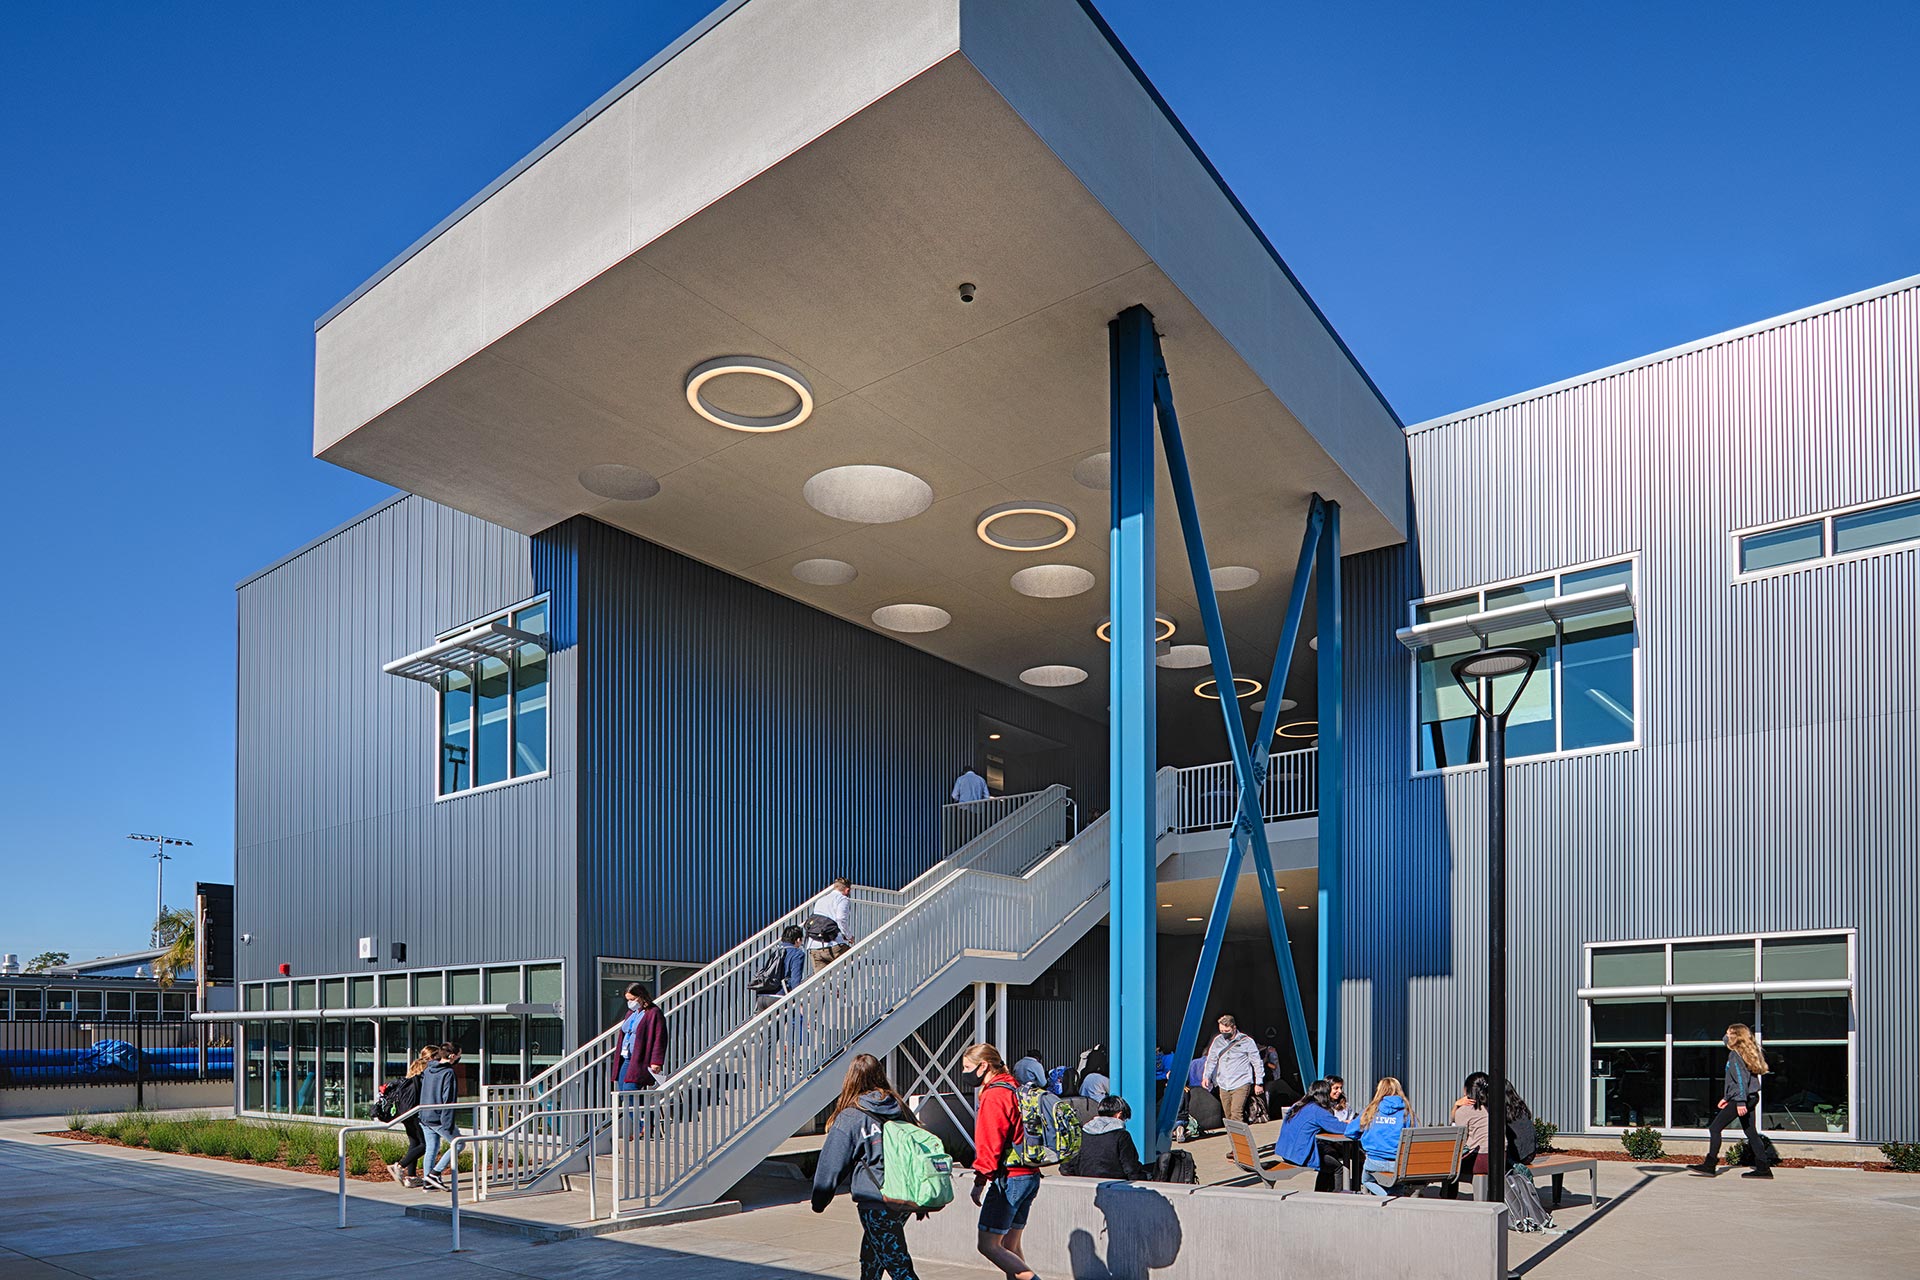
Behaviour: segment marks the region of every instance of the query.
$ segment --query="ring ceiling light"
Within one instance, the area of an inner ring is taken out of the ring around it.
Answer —
[[[980,513],[976,528],[977,536],[990,546],[1010,551],[1031,552],[1049,550],[1065,544],[1075,536],[1077,527],[1073,513],[1064,507],[1052,503],[1018,501],[994,505]],[[1014,538],[995,533],[992,527],[997,521],[1020,516],[1036,516],[1059,522],[1059,530],[1048,535],[1032,538]]]
[[[1184,644],[1170,646],[1168,652],[1160,656],[1156,660],[1158,666],[1169,669],[1193,669],[1207,666],[1211,662],[1210,652],[1207,646],[1202,644]]]
[[[1069,665],[1041,665],[1023,670],[1018,677],[1022,682],[1035,687],[1065,687],[1079,684],[1088,679],[1088,673],[1084,669]]]
[[[1061,564],[1035,565],[1012,574],[1010,584],[1015,591],[1027,597],[1047,599],[1073,597],[1090,590],[1095,584],[1096,578],[1091,572],[1076,566]]]
[[[1304,720],[1282,725],[1275,731],[1277,737],[1295,740],[1310,740],[1318,737],[1317,721]]]
[[[897,522],[921,514],[932,504],[933,491],[925,481],[906,471],[879,465],[851,465],[832,468],[817,473],[803,485],[803,498],[810,506],[826,515],[851,522],[873,524]]]
[[[1211,571],[1212,584],[1217,591],[1228,592],[1246,589],[1256,584],[1260,577],[1259,570],[1246,566],[1222,566]]]
[[[800,581],[811,585],[832,586],[845,585],[855,580],[858,575],[855,567],[844,561],[828,558],[818,558],[800,561],[792,567],[792,576]]]
[[[942,629],[951,623],[951,613],[936,606],[914,603],[902,603],[880,607],[872,615],[873,622],[882,628],[901,633],[925,633]]]
[[[1094,490],[1107,491],[1111,486],[1111,456],[1109,452],[1101,452],[1084,458],[1074,466],[1072,474],[1075,481],[1083,487]]]
[[[1177,629],[1176,623],[1170,618],[1156,613],[1155,620],[1156,628],[1155,643],[1160,644],[1170,639]],[[1096,628],[1096,636],[1104,642],[1111,643],[1111,619],[1104,619]]]
[[[660,493],[660,481],[650,473],[642,469],[620,464],[600,464],[585,468],[578,475],[579,483],[592,493],[608,499],[627,501],[644,501]]]
[[[1264,686],[1262,682],[1249,676],[1237,675],[1233,677],[1237,699],[1247,699],[1260,692]],[[1195,686],[1194,692],[1198,696],[1212,700],[1220,700],[1216,680],[1208,679]]]
[[[719,426],[750,433],[766,433],[789,429],[806,420],[813,410],[814,401],[809,382],[798,371],[777,362],[749,356],[726,356],[703,362],[688,373],[685,388],[687,401],[697,414]],[[777,415],[753,416],[735,413],[712,404],[703,394],[703,388],[714,379],[729,375],[749,375],[770,379],[785,386],[795,393],[798,401],[793,408]]]

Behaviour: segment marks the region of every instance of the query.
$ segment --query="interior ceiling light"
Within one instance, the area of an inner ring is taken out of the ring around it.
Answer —
[[[1279,710],[1284,711],[1290,711],[1296,708],[1298,704],[1293,698],[1282,697],[1279,702]],[[1267,699],[1262,699],[1251,704],[1250,709],[1257,713],[1265,710]]]
[[[845,585],[855,580],[858,575],[855,567],[844,561],[828,558],[818,558],[800,561],[791,570],[793,578],[811,585],[834,586]]]
[[[988,739],[991,741],[998,741],[1002,739],[1002,734],[997,732],[988,734]]]
[[[1177,625],[1171,618],[1157,613],[1155,617],[1156,631],[1155,639],[1156,645],[1168,641],[1177,629]],[[1104,642],[1111,643],[1111,618],[1102,621],[1096,628],[1096,635]]]
[[[836,467],[818,472],[803,485],[803,498],[810,506],[828,516],[851,522],[873,524],[897,522],[923,513],[933,502],[933,491],[925,481],[908,472],[887,466],[862,464]]]
[[[1317,652],[1318,648],[1318,644],[1317,635],[1313,637],[1310,637],[1308,643],[1311,650]]]
[[[902,633],[925,633],[943,629],[951,623],[951,616],[949,612],[936,606],[914,603],[900,603],[881,607],[873,612],[872,619],[876,625],[889,630]]]
[[[1298,905],[1296,909],[1304,911],[1309,909],[1309,905],[1304,903]]]
[[[1254,586],[1260,576],[1258,569],[1244,566],[1222,566],[1211,571],[1212,584],[1216,590],[1224,592],[1241,590]]]
[[[1275,731],[1277,737],[1295,740],[1310,740],[1318,737],[1317,722],[1304,720],[1282,725]]]
[[[1032,598],[1051,599],[1073,597],[1090,590],[1095,584],[1095,576],[1089,571],[1076,566],[1063,564],[1035,565],[1018,571],[1011,576],[1010,584],[1016,592]]]
[[[608,499],[626,501],[644,501],[658,494],[661,486],[657,478],[645,470],[620,464],[600,464],[585,468],[578,475],[579,483],[590,492]]]
[[[1032,667],[1020,672],[1019,678],[1022,682],[1035,687],[1065,687],[1079,684],[1088,679],[1088,672],[1076,666],[1055,664]]]
[[[1249,676],[1235,675],[1233,679],[1237,698],[1243,700],[1251,697],[1261,691],[1264,686],[1262,682]],[[1208,679],[1195,686],[1194,693],[1200,697],[1212,700],[1220,700],[1216,680]]]
[[[750,433],[767,433],[789,429],[806,420],[814,409],[814,399],[808,380],[797,371],[781,363],[750,356],[728,356],[705,361],[688,373],[685,386],[687,401],[697,414],[719,426]],[[789,388],[797,398],[797,404],[784,412],[763,416],[739,414],[713,405],[703,393],[703,388],[714,379],[731,375],[747,375],[770,379]]]
[[[980,513],[976,528],[977,536],[990,546],[1010,551],[1033,552],[1049,550],[1065,544],[1075,536],[1077,525],[1072,511],[1053,503],[1030,501],[1016,501],[993,506]],[[1059,523],[1059,528],[1037,537],[1021,538],[1007,536],[993,531],[993,525],[1003,520],[1024,516],[1039,517]]]
[[[1203,917],[1187,917],[1186,922],[1203,922]]]
[[[1157,665],[1167,669],[1192,669],[1208,666],[1211,660],[1210,651],[1205,644],[1182,644],[1170,646],[1167,653],[1156,659]]]
[[[1084,458],[1074,466],[1072,474],[1075,481],[1085,488],[1107,492],[1111,486],[1111,456],[1109,452],[1100,452]]]

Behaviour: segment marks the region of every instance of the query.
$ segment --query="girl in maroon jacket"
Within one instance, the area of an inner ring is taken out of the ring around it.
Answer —
[[[1013,1280],[1035,1280],[1035,1273],[1021,1255],[1022,1236],[1040,1180],[1038,1169],[1008,1165],[1006,1157],[1026,1139],[1017,1103],[1017,1085],[995,1045],[975,1043],[964,1052],[960,1067],[980,1083],[976,1116],[973,1202],[980,1207],[978,1252]]]
[[[622,1024],[619,1067],[616,1076],[616,1090],[633,1091],[652,1087],[663,1068],[666,1043],[664,1015],[655,1004],[646,985],[634,982],[626,990],[628,1013]]]

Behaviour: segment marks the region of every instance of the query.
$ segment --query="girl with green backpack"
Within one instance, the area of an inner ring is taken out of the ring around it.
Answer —
[[[904,1234],[906,1220],[947,1205],[953,1197],[950,1159],[939,1139],[910,1120],[905,1104],[891,1086],[879,1059],[864,1053],[851,1060],[814,1176],[812,1207],[815,1213],[823,1212],[846,1179],[864,1232],[859,1262],[861,1280],[879,1280],[884,1271],[896,1280],[917,1280]]]

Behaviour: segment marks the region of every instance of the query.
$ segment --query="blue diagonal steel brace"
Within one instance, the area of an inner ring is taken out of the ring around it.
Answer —
[[[1313,1079],[1315,1058],[1307,1031],[1305,1013],[1258,799],[1264,767],[1257,774],[1237,698],[1229,693],[1236,688],[1208,560],[1168,376],[1156,334],[1154,342],[1156,361],[1154,397],[1168,469],[1207,639],[1226,732],[1241,790],[1241,814],[1237,826],[1252,848],[1285,1001],[1296,1062],[1304,1082]],[[1225,881],[1221,891],[1232,901]],[[1277,693],[1269,697],[1270,706],[1277,702]]]

